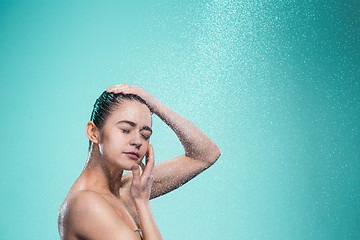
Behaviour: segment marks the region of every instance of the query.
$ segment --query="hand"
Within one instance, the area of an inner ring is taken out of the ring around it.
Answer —
[[[153,179],[152,172],[154,165],[154,152],[152,146],[149,144],[148,150],[146,156],[146,165],[144,165],[141,161],[140,165],[143,171],[141,175],[141,173],[138,165],[134,166],[132,169],[133,177],[131,186],[130,190],[131,196],[135,202],[138,201],[149,201],[151,189],[151,187]]]
[[[111,93],[111,92],[115,94],[119,93],[128,94],[133,94],[137,95],[143,99],[145,101],[152,112],[155,112],[157,101],[154,97],[143,89],[138,86],[133,85],[121,84],[117,84],[119,85],[115,85],[106,89],[107,92]]]

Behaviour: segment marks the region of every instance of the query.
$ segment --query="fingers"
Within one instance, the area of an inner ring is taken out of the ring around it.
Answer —
[[[141,168],[142,172],[143,170],[144,172],[145,166],[143,162],[139,162],[141,163],[139,164]],[[140,174],[141,176],[141,173]]]
[[[113,86],[106,89],[107,92],[111,93],[111,92],[115,94],[120,93],[128,94],[133,92],[135,86],[124,84],[120,84]]]
[[[112,86],[106,89],[107,92],[111,93],[111,92],[116,94],[117,93],[123,92],[127,89],[129,85],[125,84],[117,84],[119,85]]]
[[[133,184],[138,184],[136,185],[140,184],[140,170],[138,166],[133,166],[132,171],[133,177],[133,181],[132,179]]]
[[[153,149],[151,145],[149,145],[147,155],[146,165],[143,164],[145,163],[139,162],[141,163],[135,165],[131,168],[133,176],[131,186],[131,195],[133,199],[144,199],[149,200],[150,197],[151,187],[153,181],[152,172],[154,165],[154,153]],[[141,167],[143,171],[141,172],[140,167]]]
[[[143,172],[142,177],[146,178],[150,178],[152,174],[152,172],[154,165],[155,160],[154,159],[154,153],[153,148],[149,143],[148,151],[146,157],[146,163],[145,170]]]

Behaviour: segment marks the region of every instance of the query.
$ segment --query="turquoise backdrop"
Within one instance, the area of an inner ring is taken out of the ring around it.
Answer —
[[[222,156],[214,166],[178,190],[152,201],[154,214],[164,239],[181,240],[185,239],[300,240],[314,239],[319,240],[360,239],[360,22],[360,2],[356,0],[261,0],[227,0],[67,1],[6,1],[0,0],[0,107],[1,111],[0,212],[0,239],[59,239],[57,228],[57,210],[72,184],[80,173],[86,161],[88,142],[85,132],[85,127],[96,99],[106,87],[119,83],[138,84],[177,112],[189,119],[212,138],[222,150]],[[154,115],[154,134],[150,142],[154,145],[156,160],[159,162],[183,153],[175,134]]]

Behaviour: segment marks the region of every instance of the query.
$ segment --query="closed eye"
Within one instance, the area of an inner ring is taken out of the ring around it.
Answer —
[[[125,129],[121,129],[123,133],[130,133],[130,130]]]
[[[151,136],[143,135],[141,136],[146,140],[148,140],[150,137]]]

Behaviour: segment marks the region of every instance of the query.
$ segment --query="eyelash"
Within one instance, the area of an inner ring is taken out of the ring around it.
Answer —
[[[123,133],[127,133],[126,134],[130,133],[130,130],[122,129],[121,129]],[[146,140],[147,140],[151,137],[148,137],[144,135],[141,136]]]

